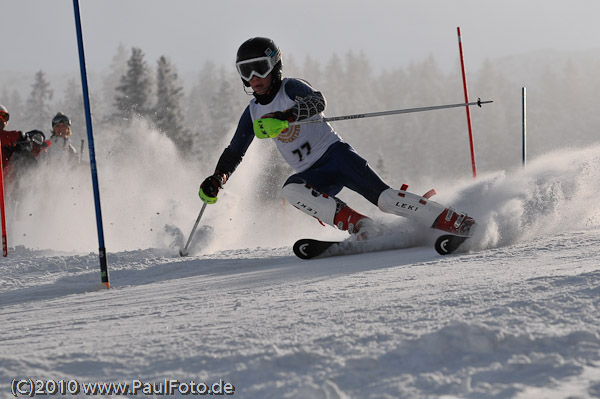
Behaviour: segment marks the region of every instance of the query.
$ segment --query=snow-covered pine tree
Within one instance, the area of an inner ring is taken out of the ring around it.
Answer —
[[[36,73],[30,94],[26,101],[25,106],[24,114],[26,121],[26,126],[18,127],[23,130],[30,130],[35,129],[48,131],[47,126],[52,117],[49,103],[53,97],[53,90],[50,89],[50,84],[46,79],[44,72],[41,70]]]
[[[0,94],[1,101],[3,101],[2,105],[6,106],[8,108],[10,115],[10,124],[8,127],[9,130],[21,129],[21,126],[23,126],[26,119],[24,104],[21,95],[18,90],[14,89],[10,90],[6,87],[3,87],[2,91]]]
[[[322,82],[323,78],[323,74],[322,69],[320,63],[309,55],[304,59],[303,72],[299,76],[305,76],[309,83],[318,90],[323,86]],[[288,76],[294,76],[293,74]]]
[[[65,113],[71,120],[72,132],[78,136],[85,136],[85,116],[81,86],[77,78],[71,78],[67,83],[64,94],[64,98],[56,110]],[[46,123],[50,126],[50,120]]]
[[[182,108],[183,92],[183,88],[179,82],[178,75],[175,68],[165,56],[161,56],[157,62],[157,101],[152,114],[152,119],[156,126],[171,139],[182,154],[189,155],[192,148],[192,138],[189,132],[184,126],[184,114]]]
[[[117,96],[117,87],[120,85],[121,77],[125,75],[127,71],[127,58],[128,60],[127,50],[124,44],[120,43],[113,57],[107,74],[103,77],[103,81],[101,95],[101,101],[98,101],[98,107],[94,107],[95,113],[97,115],[103,115],[103,119],[111,119],[106,116],[115,114],[116,108],[114,100]]]
[[[185,101],[185,111],[186,115],[185,122],[187,128],[194,133],[196,137],[204,135],[205,126],[212,117],[208,108],[213,97],[217,92],[220,86],[220,82],[218,81],[217,68],[215,64],[211,61],[206,61],[199,72],[197,81],[190,90]],[[195,150],[199,153],[199,149],[196,146]]]
[[[150,99],[151,97],[151,80],[150,73],[144,58],[143,50],[133,47],[131,56],[127,62],[127,72],[121,77],[120,84],[116,89],[115,105],[117,108],[117,117],[123,120],[128,120],[134,116],[148,116],[151,111]]]
[[[202,145],[200,151],[202,156],[220,152],[219,149],[226,145],[242,111],[235,108],[235,93],[234,88],[224,68],[222,66],[213,77],[219,83],[219,87],[210,95],[210,101],[207,105],[208,116],[208,120],[202,122],[200,133],[200,138]],[[239,75],[235,81],[239,82]]]

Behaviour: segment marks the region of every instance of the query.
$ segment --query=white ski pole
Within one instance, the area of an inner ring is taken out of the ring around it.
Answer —
[[[494,102],[490,100],[486,101],[482,101],[479,98],[478,101],[465,103],[441,105],[395,110],[378,112],[358,114],[349,115],[310,120],[304,120],[296,122],[290,122],[289,126],[313,123],[319,123],[353,119],[357,119],[390,115],[409,113],[443,109],[476,105],[480,107],[484,104],[486,104]]]
[[[81,142],[81,146],[79,156],[79,163],[83,162],[82,161],[85,140],[82,139]]]
[[[196,230],[202,216],[205,210],[207,203],[204,203],[197,218],[192,230],[186,243],[184,248],[179,250],[179,254],[183,257],[188,256],[188,248],[192,238]]]

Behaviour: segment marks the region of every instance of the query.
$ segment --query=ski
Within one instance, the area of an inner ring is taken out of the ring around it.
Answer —
[[[338,245],[344,241],[325,241],[313,239],[299,239],[293,246],[293,251],[295,255],[302,259],[311,259],[316,257],[324,253],[328,249],[333,246]]]
[[[419,244],[410,239],[416,234],[410,231],[396,232],[384,229],[380,230],[378,235],[368,240],[355,241],[351,239],[336,241],[327,241],[307,238],[296,241],[293,247],[294,254],[301,259],[311,259],[318,257],[338,256],[407,248]],[[448,255],[457,251],[466,240],[472,236],[475,223],[473,219],[463,220],[467,214],[461,214],[453,219],[454,211],[443,212],[445,222],[451,223],[456,231],[452,233],[445,229],[434,229],[439,235],[435,241],[434,246],[437,253],[441,255]]]
[[[332,241],[325,241],[313,239],[301,239],[296,242],[293,247],[294,254],[302,259],[312,259],[318,257],[328,257],[367,253],[406,248],[412,245],[392,240],[388,237],[380,236],[369,240],[357,241],[350,240]]]
[[[457,250],[465,240],[469,238],[469,236],[449,234],[444,234],[436,239],[434,246],[436,251],[441,255],[447,255],[451,254]]]
[[[378,237],[372,240],[360,241],[350,241],[346,240],[340,241],[326,241],[307,238],[296,241],[293,246],[293,252],[298,258],[307,260],[318,257],[341,256],[346,255],[390,250],[406,248],[405,244],[395,245],[391,242],[378,240],[386,237]],[[457,251],[460,247],[469,237],[464,235],[444,234],[437,238],[434,245],[435,250],[441,255],[448,255]]]

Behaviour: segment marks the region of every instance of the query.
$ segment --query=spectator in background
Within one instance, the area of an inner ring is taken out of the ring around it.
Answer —
[[[72,132],[71,131],[71,122],[68,116],[61,112],[58,112],[52,120],[52,133],[50,139],[52,144],[49,151],[50,159],[62,159],[70,161],[70,162],[79,163],[79,157],[77,151],[70,141]]]
[[[10,182],[14,177],[16,171],[22,171],[32,165],[36,165],[38,156],[45,151],[50,145],[50,141],[46,141],[43,132],[35,130],[25,133],[16,130],[12,131],[5,130],[9,120],[10,116],[6,107],[0,104],[0,138],[3,168],[3,172],[5,179],[5,183]]]

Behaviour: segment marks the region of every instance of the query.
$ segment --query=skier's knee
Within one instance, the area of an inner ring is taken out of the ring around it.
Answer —
[[[306,184],[306,181],[297,174],[295,174],[288,177],[288,178],[283,185],[283,187],[287,186],[287,185],[295,183],[300,184]]]

